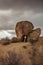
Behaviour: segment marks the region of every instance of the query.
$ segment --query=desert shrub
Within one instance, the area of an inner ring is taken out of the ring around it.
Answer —
[[[20,61],[22,58],[23,57],[19,54],[16,54],[15,51],[9,51],[8,53],[8,57],[7,54],[5,58],[2,56],[0,56],[0,65],[21,65],[20,62]]]
[[[9,62],[8,58],[7,55],[5,59],[3,56],[0,56],[0,65],[10,65],[8,64]]]
[[[41,53],[39,48],[34,48],[33,51],[33,55],[32,58],[33,56],[32,62],[33,60],[33,65],[43,65],[43,57]]]
[[[17,53],[13,50],[14,51],[8,51],[5,57],[5,58],[2,56],[0,56],[0,65],[32,65],[31,60],[30,62],[30,58],[25,57],[24,53],[22,52]]]

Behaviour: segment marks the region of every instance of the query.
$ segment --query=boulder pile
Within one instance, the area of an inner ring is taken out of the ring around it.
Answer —
[[[25,42],[31,42],[33,45],[33,43],[38,41],[39,38],[41,33],[41,29],[39,28],[34,29],[34,26],[31,22],[27,21],[19,21],[21,22],[17,22],[15,29],[15,30],[17,37],[13,37],[13,38],[9,40],[10,39],[6,40],[7,39],[3,40],[0,40],[0,44],[5,45],[6,45],[10,43]]]
[[[41,32],[41,29],[39,28],[34,29],[34,26],[31,22],[27,21],[21,21],[17,23],[15,29],[17,37],[21,42],[25,42],[23,41],[28,42],[29,41],[33,43],[33,42],[37,41],[40,36]]]

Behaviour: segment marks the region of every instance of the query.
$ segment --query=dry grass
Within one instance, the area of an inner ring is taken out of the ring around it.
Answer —
[[[18,44],[13,43],[6,46],[2,45],[0,45],[0,65],[32,65],[32,59],[31,61],[32,57],[33,52],[31,51],[33,51],[32,48],[31,44],[29,43],[16,43]]]
[[[26,42],[13,43],[6,45],[1,45],[0,43],[0,65],[43,65],[43,37],[40,37],[39,40],[32,45],[30,44],[32,43]]]
[[[6,45],[10,44],[11,41],[10,40],[6,40],[2,39],[4,40],[0,40],[0,44],[5,45]]]
[[[33,45],[34,49],[34,53],[32,54],[34,54],[33,57],[33,63],[37,65],[43,65],[43,37],[40,37],[38,41],[39,42],[34,43]]]

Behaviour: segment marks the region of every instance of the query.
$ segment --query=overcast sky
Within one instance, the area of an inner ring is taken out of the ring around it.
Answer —
[[[14,29],[15,26],[17,22],[22,20],[26,20],[30,21],[34,24],[35,28],[38,27],[40,27],[43,31],[43,0],[0,0],[0,29]]]

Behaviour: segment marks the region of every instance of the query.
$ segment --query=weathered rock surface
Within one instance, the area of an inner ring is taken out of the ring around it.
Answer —
[[[28,21],[21,21],[17,23],[15,28],[16,34],[19,39],[23,40],[23,37],[27,36],[32,30],[34,27],[32,23]]]
[[[41,30],[42,29],[38,28],[34,30],[28,35],[27,41],[31,41],[32,42],[37,41],[40,36],[41,32]]]

